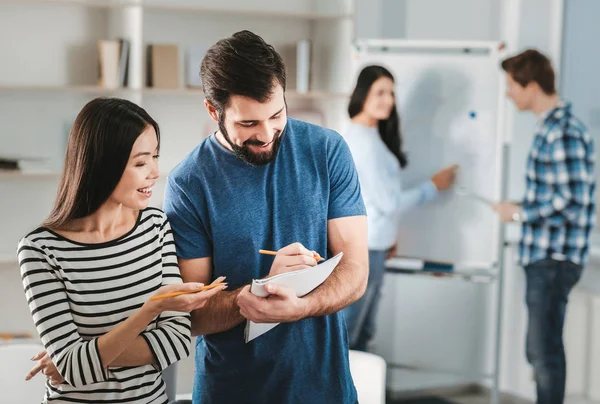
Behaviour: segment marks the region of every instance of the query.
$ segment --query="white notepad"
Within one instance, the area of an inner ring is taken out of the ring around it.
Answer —
[[[316,266],[300,270],[277,275],[269,278],[253,280],[250,291],[255,295],[261,297],[266,297],[269,295],[265,288],[266,283],[272,283],[293,289],[299,298],[309,293],[324,282],[337,266],[343,255],[341,251],[340,253],[326,261]],[[245,331],[245,341],[248,342],[252,340],[277,326],[280,323],[257,323],[247,320]]]

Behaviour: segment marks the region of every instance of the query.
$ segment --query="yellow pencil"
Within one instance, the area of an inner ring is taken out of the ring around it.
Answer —
[[[226,283],[217,283],[213,284],[207,285],[195,290],[176,292],[169,293],[150,297],[150,300],[157,300],[165,298],[177,296],[187,294],[196,293],[212,289],[216,287],[227,285]]]
[[[260,254],[271,255],[276,255],[277,253],[276,251],[266,250],[261,249],[259,252]],[[314,255],[314,259],[318,262],[324,260],[319,254],[315,252]]]

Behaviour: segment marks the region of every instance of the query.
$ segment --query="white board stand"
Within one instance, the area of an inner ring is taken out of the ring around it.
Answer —
[[[500,63],[504,56],[504,45],[499,42],[486,42],[472,41],[468,42],[405,40],[362,40],[356,42],[356,52],[353,62],[359,66],[367,64],[381,64],[387,67],[383,58],[383,63],[377,63],[377,53],[398,51],[411,53],[438,54],[442,58],[449,54],[463,55],[483,54],[488,58],[490,63],[495,63],[499,71],[490,80],[497,80],[497,87],[495,91],[495,124],[491,129],[495,134],[495,162],[496,176],[494,180],[494,188],[486,197],[497,201],[505,199],[507,194],[508,166],[508,139],[505,132],[505,116],[506,112],[505,83],[500,70]],[[457,278],[467,282],[482,282],[492,286],[494,301],[491,305],[494,311],[493,332],[494,340],[492,345],[491,370],[484,372],[468,372],[455,369],[443,369],[420,365],[415,363],[387,363],[389,369],[428,371],[438,373],[445,373],[462,376],[491,386],[491,404],[499,404],[500,355],[502,323],[505,228],[497,219],[489,230],[492,234],[495,245],[486,256],[489,260],[474,260],[483,263],[479,268],[470,265],[466,268],[457,268],[451,272],[440,272],[410,269],[388,264],[386,274],[410,274],[419,276]],[[399,112],[402,120],[402,109],[400,104]],[[491,323],[487,323],[482,327],[489,327]],[[363,57],[370,52],[369,57]],[[463,259],[469,260],[469,255]],[[458,264],[462,262],[453,261]]]

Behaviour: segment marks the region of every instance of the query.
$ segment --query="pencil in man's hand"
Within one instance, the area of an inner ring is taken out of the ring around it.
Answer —
[[[271,255],[276,255],[277,253],[276,251],[266,250],[261,249],[259,252],[260,254]],[[313,254],[314,259],[318,262],[324,260],[317,252],[314,252],[314,256]]]
[[[185,291],[175,292],[154,296],[151,297],[150,300],[156,300],[187,294],[196,293],[212,289],[216,287],[222,286],[226,286],[228,284],[226,283],[214,283],[216,284],[211,284],[207,285],[195,290]]]

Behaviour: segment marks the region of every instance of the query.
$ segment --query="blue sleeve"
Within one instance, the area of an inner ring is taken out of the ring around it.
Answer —
[[[173,231],[177,256],[184,259],[191,259],[212,256],[213,248],[209,232],[202,218],[199,209],[199,200],[196,205],[188,195],[193,195],[197,198],[200,198],[201,192],[188,185],[180,185],[169,175],[166,184],[163,209],[166,214]]]
[[[366,215],[366,211],[361,194],[360,186],[357,172],[348,146],[344,140],[340,135],[336,134],[334,140],[328,143],[327,154],[327,161],[330,189],[328,212],[328,220],[344,217],[353,216]]]
[[[430,181],[426,181],[416,187],[404,190],[399,194],[397,208],[401,215],[405,214],[427,202],[435,200],[438,196],[438,192],[434,184]]]

